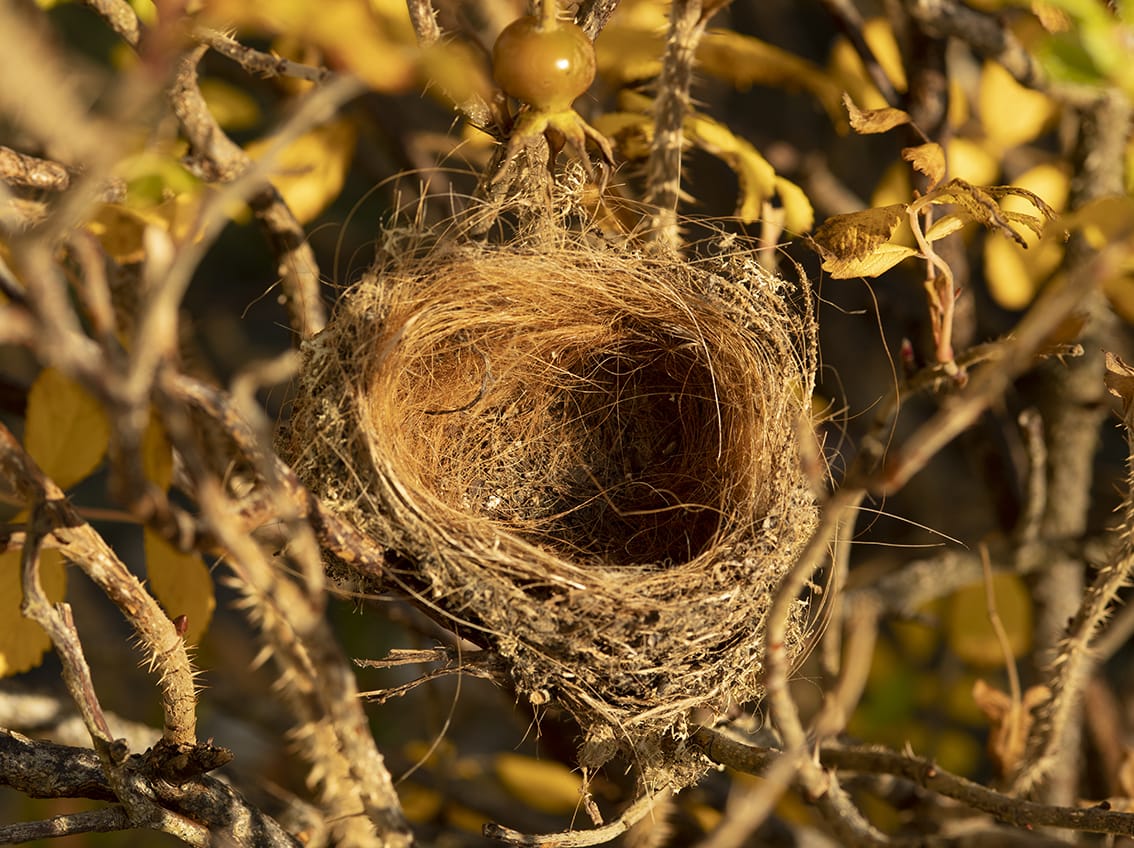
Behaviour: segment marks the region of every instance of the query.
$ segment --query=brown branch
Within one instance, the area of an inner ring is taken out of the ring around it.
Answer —
[[[583,848],[606,843],[625,833],[635,824],[645,818],[659,801],[670,796],[667,791],[653,794],[643,794],[615,819],[607,824],[592,829],[571,831],[549,834],[524,834],[495,823],[486,823],[483,828],[483,836],[515,846],[547,846],[551,848]]]
[[[902,447],[890,453],[884,467],[869,480],[870,489],[883,496],[896,492],[940,450],[961,432],[971,426],[988,407],[1001,396],[1015,378],[1031,366],[1035,357],[1065,318],[1076,310],[1084,298],[1105,279],[1111,278],[1124,260],[1128,247],[1118,240],[1073,273],[1046,289],[1017,326],[996,368],[983,369],[973,377],[968,386],[943,405],[942,409],[910,436]]]
[[[0,473],[26,503],[41,503],[44,518],[50,521],[52,534],[62,546],[67,559],[76,564],[120,609],[137,634],[147,654],[147,660],[158,673],[164,719],[163,740],[171,747],[194,744],[196,695],[191,664],[183,641],[159,605],[101,537],[80,517],[55,484],[46,478],[7,428],[0,425]]]
[[[99,14],[126,43],[133,47],[137,47],[141,36],[140,24],[136,13],[126,0],[83,0],[84,4]]]
[[[98,809],[56,816],[50,819],[32,822],[26,822],[0,826],[0,845],[11,844],[23,844],[37,840],[54,838],[82,833],[103,832],[114,832],[132,829],[128,814],[123,807],[115,805]]]
[[[276,252],[280,277],[292,328],[300,339],[311,337],[326,324],[326,310],[320,294],[321,277],[317,263],[302,228],[278,192],[262,178],[247,186],[248,201]],[[257,171],[247,154],[226,135],[209,110],[198,86],[197,65],[206,48],[202,47],[189,53],[181,62],[170,95],[171,104],[192,147],[204,178],[222,182],[234,182],[239,176],[254,177]],[[349,80],[345,80],[333,90],[330,99],[348,95],[355,89]],[[217,231],[223,218],[223,207],[216,204]],[[184,255],[194,252],[183,250],[180,259],[185,264]],[[184,285],[188,284],[187,274],[182,274]],[[293,127],[299,119],[293,118]]]
[[[291,836],[273,819],[251,805],[231,786],[209,775],[200,775],[179,781],[169,781],[156,769],[152,758],[147,755],[130,757],[121,768],[122,779],[131,794],[151,799],[157,810],[157,821],[167,823],[181,839],[195,845],[217,845],[219,841],[244,848],[297,848],[299,842]],[[97,800],[117,800],[117,794],[104,772],[100,759],[93,750],[32,739],[12,731],[0,730],[0,784],[37,798],[87,798]],[[123,810],[118,830],[147,825],[132,820]]]
[[[287,77],[309,81],[318,84],[326,83],[334,76],[334,72],[325,67],[302,64],[277,55],[263,52],[247,46],[221,32],[211,28],[200,28],[194,32],[194,37],[203,44],[237,63],[247,72],[262,78]]]
[[[895,776],[911,782],[927,790],[960,802],[968,807],[991,815],[1004,822],[1026,829],[1039,826],[1064,828],[1077,831],[1134,836],[1134,814],[1111,811],[1105,807],[1065,807],[1042,804],[1006,795],[944,770],[928,759],[879,747],[846,747],[827,745],[819,749],[819,759],[823,767],[841,772]],[[706,728],[699,728],[691,739],[714,762],[751,774],[762,775],[783,754],[775,750],[747,745]]]
[[[0,145],[0,180],[14,186],[44,191],[64,191],[71,186],[71,176],[67,169],[58,163],[53,161],[20,153],[8,147]]]
[[[865,21],[851,0],[821,0],[823,6],[835,21],[858,55],[871,80],[887,103],[892,107],[900,107],[899,98],[893,84],[882,67],[873,50],[867,42],[864,33]]]
[[[1043,90],[1047,85],[1047,78],[1037,60],[1018,40],[1008,27],[995,15],[972,8],[957,0],[914,0],[904,5],[926,34],[938,38],[954,38],[967,45],[984,58],[998,62],[1023,86]]]
[[[651,237],[675,251],[680,245],[680,234],[677,222],[677,208],[683,196],[681,186],[685,119],[690,110],[690,97],[696,49],[703,35],[709,16],[701,0],[674,0],[671,7],[669,29],[654,108],[654,131],[646,167],[646,184],[645,201],[656,208],[651,223]]]
[[[200,470],[194,486],[207,527],[222,548],[245,599],[243,606],[263,635],[266,653],[280,665],[280,692],[300,723],[294,735],[299,751],[319,777],[322,810],[329,825],[345,842],[354,845],[407,845],[410,837],[390,775],[371,735],[352,671],[323,616],[322,561],[309,527],[297,520],[308,508],[307,492],[269,448],[269,424],[261,411],[251,409],[251,382],[244,388],[245,404],[181,375],[170,375],[163,383],[166,414],[171,436],[192,469],[206,469],[206,463],[197,454],[187,419],[172,414],[178,404],[191,403],[208,412],[215,422],[225,429],[268,483],[277,515],[290,522],[288,556],[307,578],[305,588],[286,578],[237,519],[238,511],[217,480]],[[247,422],[250,412],[259,429]]]

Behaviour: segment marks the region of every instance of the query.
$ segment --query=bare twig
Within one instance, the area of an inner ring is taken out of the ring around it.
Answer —
[[[21,844],[43,839],[48,839],[82,833],[123,831],[133,828],[124,807],[116,805],[93,810],[56,816],[47,820],[19,823],[0,826],[0,845],[11,844]]]
[[[668,792],[658,793],[645,793],[635,801],[614,820],[605,825],[591,829],[539,835],[524,834],[495,823],[484,824],[483,836],[512,845],[523,846],[545,846],[557,848],[583,848],[606,843],[628,831],[634,824],[644,819],[661,799],[668,797]]]
[[[121,779],[129,793],[152,800],[159,825],[162,820],[179,830],[167,830],[192,845],[213,846],[220,844],[252,848],[298,848],[299,842],[286,833],[276,821],[253,807],[230,786],[209,775],[200,775],[175,783],[153,772],[147,757],[133,756],[120,767]],[[0,783],[32,797],[51,798],[83,798],[114,801],[117,796],[98,756],[93,750],[31,739],[18,733],[0,730]],[[132,820],[121,807],[111,807],[123,811],[116,830],[152,825]],[[117,821],[108,815],[107,822]]]
[[[264,655],[273,657],[280,666],[281,692],[301,724],[294,733],[300,751],[318,777],[324,816],[338,836],[354,845],[400,845],[409,843],[409,835],[390,776],[368,727],[348,661],[341,653],[323,615],[322,581],[313,579],[313,570],[321,569],[320,556],[307,528],[295,526],[292,535],[296,545],[287,551],[308,578],[304,590],[285,577],[234,517],[238,512],[216,479],[204,477],[195,481],[201,510],[215,539],[225,550],[250,618],[260,627],[265,639]],[[191,400],[210,410],[218,424],[226,429],[278,491],[276,514],[296,517],[308,507],[297,481],[269,448],[266,435],[258,435],[230,399],[187,378],[172,375],[164,382],[171,435],[194,468],[206,468],[205,462],[193,460],[197,453],[188,420],[176,414],[176,403]]]
[[[275,248],[281,281],[292,326],[299,338],[307,338],[321,330],[326,321],[326,311],[320,293],[320,274],[317,263],[302,228],[277,191],[263,179],[264,161],[255,167],[245,152],[228,138],[208,109],[197,83],[197,65],[204,51],[204,46],[188,54],[181,63],[169,98],[197,157],[204,176],[229,184],[243,176],[243,185],[232,188],[237,197],[225,198],[225,203],[244,195]],[[304,100],[308,109],[298,109],[265,158],[267,163],[285,140],[324,117],[342,101],[361,91],[359,83],[342,78],[326,87],[316,90]],[[178,256],[178,272],[179,285],[167,284],[165,300],[180,302],[180,293],[188,282],[189,269],[195,268],[204,244],[193,250],[183,249]],[[213,237],[227,218],[224,204],[215,203],[209,235]]]
[[[320,66],[305,65],[274,54],[266,53],[247,46],[219,31],[211,28],[201,27],[194,32],[195,38],[215,51],[239,64],[246,72],[262,78],[285,77],[309,81],[318,84],[328,82],[334,75],[330,69]]]
[[[1029,747],[1029,766],[1021,774],[1015,788],[1041,789],[1043,800],[1060,804],[1071,804],[1078,798],[1081,742],[1080,695],[1092,665],[1086,658],[1069,656],[1086,650],[1113,596],[1100,597],[1098,592],[1117,592],[1123,578],[1107,581],[1109,568],[1128,569],[1112,559],[1084,593],[1084,563],[1070,558],[1057,558],[1035,576],[1032,587],[1037,606],[1034,655],[1037,666],[1048,669],[1047,684],[1054,698],[1040,713]],[[1049,542],[1079,538],[1086,530],[1091,501],[1094,459],[1106,414],[1103,349],[1110,348],[1115,332],[1115,318],[1101,289],[1085,290],[1075,312],[1084,320],[1081,337],[1088,354],[1063,368],[1044,367],[1039,373],[1037,405],[1043,416],[1048,461],[1046,485],[1052,496],[1047,497],[1039,534]],[[1131,125],[1131,107],[1126,97],[1115,91],[1099,98],[1079,113],[1079,130],[1073,155],[1075,170],[1071,201],[1075,207],[1123,190],[1122,169],[1109,160],[1124,149]],[[1096,253],[1076,234],[1069,245],[1064,262],[1068,276],[1079,276],[1106,253]],[[1036,785],[1046,776],[1044,787]]]
[[[158,604],[100,536],[75,511],[55,484],[46,478],[8,430],[0,425],[0,473],[27,503],[43,503],[43,515],[51,520],[51,533],[63,545],[66,557],[80,567],[121,610],[137,634],[152,667],[157,670],[164,716],[163,740],[171,747],[195,744],[196,696],[191,665],[184,642]]]
[[[141,33],[141,28],[137,15],[134,10],[126,0],[83,0],[84,4],[99,14],[126,43],[134,47],[138,45]]]
[[[925,423],[898,449],[889,454],[885,466],[872,482],[871,488],[881,494],[896,492],[947,443],[974,423],[990,404],[1002,395],[1014,378],[1030,366],[1035,355],[1062,321],[1078,307],[1085,295],[1115,273],[1127,249],[1124,243],[1115,243],[1102,251],[1072,274],[1049,287],[1034,304],[1018,325],[996,368],[985,368],[975,375],[967,388],[948,401],[938,413]]]
[[[824,767],[844,772],[893,775],[910,781],[926,790],[957,800],[972,809],[987,813],[1004,822],[1023,828],[1046,826],[1088,832],[1134,835],[1134,814],[1117,812],[1104,807],[1062,807],[1037,803],[1004,794],[944,770],[928,759],[879,747],[846,747],[827,745],[819,750],[819,759]],[[699,728],[692,739],[712,761],[752,774],[763,774],[782,754],[774,750],[747,745],[705,728]]]
[[[690,109],[690,96],[696,49],[702,37],[710,14],[716,7],[698,0],[675,0],[671,7],[669,29],[661,74],[654,106],[654,133],[646,168],[646,201],[656,207],[651,226],[651,237],[674,250],[681,244],[677,221],[677,208],[683,196],[681,186],[685,119]]]
[[[860,13],[851,0],[822,0],[822,4],[838,25],[860,58],[872,82],[889,105],[893,107],[900,107],[899,98],[894,86],[865,38],[864,31],[864,22]]]
[[[0,146],[0,179],[10,185],[37,190],[54,191],[64,191],[71,186],[71,176],[67,169],[58,163],[50,160],[23,154],[4,146]]]

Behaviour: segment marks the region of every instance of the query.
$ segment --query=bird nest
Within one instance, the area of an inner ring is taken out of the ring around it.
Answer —
[[[553,701],[569,711],[582,729],[581,765],[595,768],[621,753],[654,785],[688,785],[705,765],[683,745],[691,712],[718,714],[761,697],[765,621],[778,587],[816,523],[817,510],[799,461],[797,440],[808,419],[816,353],[806,290],[762,270],[747,254],[734,251],[693,263],[670,253],[640,253],[576,233],[560,232],[494,245],[452,237],[427,245],[415,234],[343,295],[327,328],[309,344],[284,450],[303,481],[332,509],[411,568],[396,578],[435,619],[494,652],[509,670],[516,689],[537,705]],[[811,614],[801,599],[789,624],[788,655],[802,651]]]

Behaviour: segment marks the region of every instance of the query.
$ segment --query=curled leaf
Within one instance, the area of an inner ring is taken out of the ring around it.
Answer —
[[[1123,360],[1120,356],[1108,351],[1105,355],[1106,373],[1104,378],[1106,387],[1110,393],[1122,401],[1124,421],[1128,429],[1134,428],[1134,368]]]
[[[911,163],[914,169],[929,178],[929,189],[936,187],[944,177],[946,173],[946,159],[944,149],[936,141],[917,146],[904,148],[902,152],[902,158]]]
[[[906,204],[892,204],[854,212],[831,216],[819,227],[812,238],[823,257],[853,260],[865,257],[890,239],[905,216]]]
[[[869,110],[860,110],[848,94],[843,94],[843,103],[847,110],[850,123],[853,129],[860,134],[876,134],[886,132],[893,128],[910,122],[910,116],[905,111],[891,107]]]

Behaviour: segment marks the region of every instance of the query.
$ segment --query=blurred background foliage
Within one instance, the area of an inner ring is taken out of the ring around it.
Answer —
[[[816,405],[835,478],[862,436],[872,408],[896,381],[906,344],[915,364],[931,358],[920,269],[912,259],[872,281],[826,279],[804,236],[832,215],[911,201],[921,183],[899,151],[913,142],[903,131],[863,136],[850,131],[842,94],[865,110],[889,105],[851,43],[819,0],[736,0],[715,17],[700,48],[684,186],[692,198],[685,210],[758,237],[770,219],[783,229],[783,251],[805,266],[817,285],[823,366]],[[193,18],[273,55],[359,77],[368,90],[323,123],[278,147],[273,134],[312,82],[255,76],[214,51],[202,63],[201,89],[217,122],[254,160],[268,156],[272,181],[305,228],[326,279],[329,301],[370,263],[384,223],[420,204],[424,215],[444,214],[450,196],[469,192],[497,142],[455,114],[448,99],[493,98],[488,58],[496,33],[525,10],[510,0],[447,0],[439,5],[441,24],[453,39],[421,51],[401,0],[201,0],[186,5]],[[286,749],[287,720],[274,706],[268,672],[254,666],[255,640],[226,587],[214,585],[209,562],[177,553],[115,516],[101,480],[106,423],[80,389],[13,349],[0,348],[9,396],[4,414],[37,459],[95,520],[171,611],[190,609],[204,685],[200,711],[205,732],[238,753],[231,770],[271,810],[304,787]],[[488,818],[528,831],[552,831],[577,820],[580,778],[571,768],[572,729],[552,715],[537,723],[486,682],[445,680],[372,708],[373,730],[396,778],[405,808],[427,845],[472,845]],[[852,736],[935,758],[946,768],[983,781],[994,773],[985,745],[990,723],[972,695],[978,680],[1005,689],[1005,656],[989,622],[984,585],[975,584],[925,606],[907,621],[885,625],[874,653],[865,695],[849,726]],[[852,554],[851,585],[863,585],[907,562],[1010,533],[1021,511],[1022,448],[1013,423],[1023,401],[1013,394],[971,434],[941,455],[899,496],[871,504]],[[1003,68],[954,41],[947,48],[946,110],[939,133],[951,179],[1028,189],[1061,213],[1067,208],[1073,179],[1067,111],[1051,94],[1023,87]],[[204,258],[187,293],[185,353],[203,373],[225,382],[248,363],[285,351],[293,340],[277,301],[275,261],[246,208],[233,207],[227,228]],[[175,122],[159,117],[137,122],[114,168],[124,190],[83,225],[126,267],[144,257],[150,228],[164,229],[175,242],[191,237],[201,202],[217,189],[189,172]],[[623,165],[612,177],[613,190],[636,194],[651,130],[650,83],[659,72],[668,11],[662,0],[624,0],[596,43],[600,79],[575,107],[613,140]],[[974,0],[971,6],[1000,15],[1055,83],[1134,94],[1130,3],[1054,0],[1033,3]],[[947,256],[964,290],[958,324],[962,347],[1003,334],[1061,268],[1066,246],[1059,234],[1025,235],[1026,249],[1003,234],[967,228]],[[155,723],[156,707],[132,695],[149,689],[141,670],[123,659],[125,630],[105,601],[54,564],[49,592],[74,602],[83,633],[103,635],[86,645],[106,707],[135,722]],[[135,71],[147,56],[127,48],[95,12],[80,3],[40,1],[37,15],[94,111],[115,78]],[[366,604],[347,597],[334,607],[336,626],[351,657],[378,657],[395,647],[428,648],[439,638],[434,625],[394,601]],[[31,691],[59,677],[43,636],[16,623],[19,592],[13,553],[0,557],[0,663],[7,692]],[[903,95],[919,56],[899,3],[861,2],[862,33],[895,92]],[[718,822],[731,782],[753,779],[721,773],[681,796],[671,821],[675,845],[690,842]],[[1023,578],[1003,573],[994,580],[997,608],[1026,679],[1035,602]],[[1116,504],[1124,447],[1108,426],[1099,459],[1090,532],[1103,531]],[[74,809],[77,802],[33,801],[4,792],[0,820],[29,820]],[[1105,286],[1112,307],[1126,322],[1134,321],[1134,256]],[[171,845],[174,840],[148,833],[72,836],[54,845]],[[800,702],[818,708],[819,651],[795,683]],[[388,688],[415,675],[413,670],[360,670],[363,688]],[[150,478],[168,485],[169,446],[154,432]],[[936,402],[917,399],[903,413],[895,438],[929,415]],[[1128,727],[1134,722],[1134,697],[1128,677],[1111,681]],[[626,796],[625,775],[607,775],[592,788],[611,802]],[[895,827],[903,813],[879,802],[867,808],[881,828]],[[790,797],[778,810],[786,820],[811,822],[815,813]],[[160,20],[151,0],[130,0],[143,23]],[[273,415],[286,416],[286,392],[263,397]],[[1133,142],[1125,152],[1126,190],[1134,189]],[[18,131],[0,123],[0,141],[19,149]],[[1003,209],[1025,213],[1027,201],[1007,196]],[[908,226],[890,240],[912,247]]]

